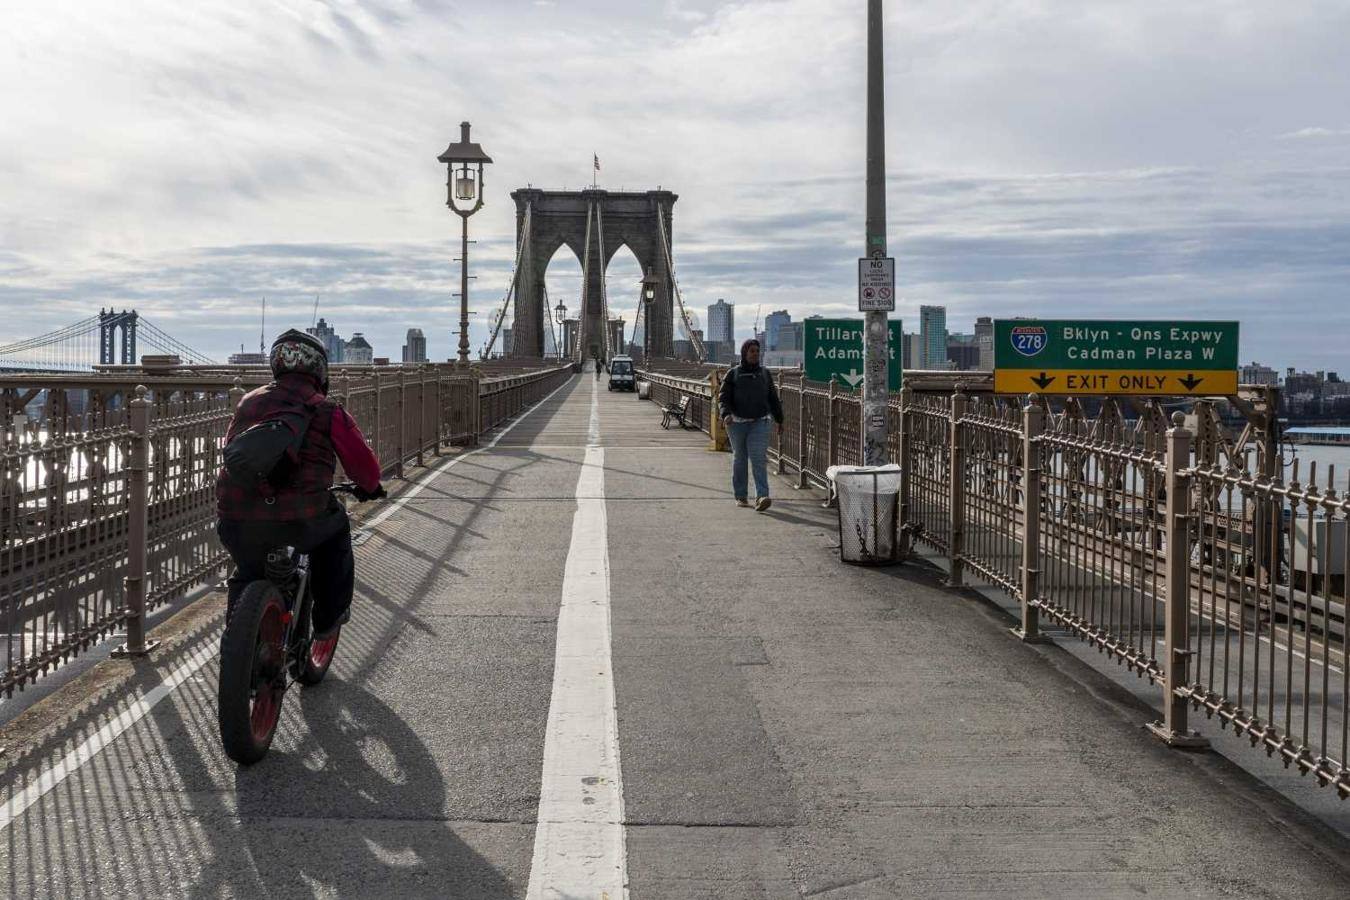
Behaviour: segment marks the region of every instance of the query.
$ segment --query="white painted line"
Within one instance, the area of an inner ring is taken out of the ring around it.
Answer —
[[[96,755],[119,736],[142,718],[158,703],[215,657],[216,646],[214,641],[207,641],[190,653],[187,661],[168,676],[165,680],[142,696],[132,701],[126,709],[46,770],[32,783],[11,797],[0,811],[0,831],[4,830],[20,815]]]
[[[527,900],[559,900],[582,897],[591,900],[621,900],[628,897],[623,794],[611,649],[610,580],[604,484],[604,450],[599,444],[598,392],[593,385],[588,447],[576,487],[576,509],[566,565],[557,628],[555,670],[545,741],[540,801]]]
[[[143,718],[161,701],[209,661],[215,658],[218,647],[215,641],[207,640],[190,653],[187,661],[162,682],[144,695],[131,702],[127,708],[73,750],[58,760],[32,783],[11,797],[0,811],[0,831],[4,830],[21,814],[81,767],[130,727]],[[390,503],[390,507],[363,524],[365,528],[373,528],[384,521],[424,488],[433,478],[467,457],[493,448],[499,440],[539,407],[573,381],[569,378],[505,427],[486,445],[453,458],[427,473],[408,491]]]

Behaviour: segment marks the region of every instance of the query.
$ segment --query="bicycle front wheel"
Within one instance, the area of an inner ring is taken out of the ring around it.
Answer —
[[[243,765],[253,764],[266,755],[274,736],[286,687],[285,677],[286,655],[285,645],[286,611],[282,596],[274,584],[267,581],[255,581],[248,586],[240,597],[227,625],[222,643],[218,698],[218,717],[222,743],[228,757]]]

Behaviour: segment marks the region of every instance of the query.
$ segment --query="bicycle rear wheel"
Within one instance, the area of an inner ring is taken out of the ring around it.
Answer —
[[[284,644],[287,614],[281,593],[270,581],[255,581],[246,587],[231,616],[222,642],[218,698],[218,717],[222,743],[227,755],[240,764],[251,765],[266,755],[274,736],[286,687],[285,677],[286,655]]]

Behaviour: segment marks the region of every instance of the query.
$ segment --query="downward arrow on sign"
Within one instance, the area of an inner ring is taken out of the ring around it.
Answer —
[[[854,369],[847,373],[838,373],[839,377],[844,381],[852,388],[856,388],[859,383],[863,380],[863,374],[858,372]]]
[[[1177,379],[1188,391],[1193,392],[1195,389],[1203,380],[1202,378],[1196,378],[1193,373],[1188,373],[1186,378]]]
[[[1038,377],[1032,377],[1031,381],[1043,390],[1049,386],[1055,379],[1055,376],[1047,376],[1043,370]]]

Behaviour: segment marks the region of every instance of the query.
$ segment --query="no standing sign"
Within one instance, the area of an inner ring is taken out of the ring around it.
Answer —
[[[858,307],[859,311],[895,311],[895,273],[894,258],[877,257],[858,259],[858,278],[859,292]]]

